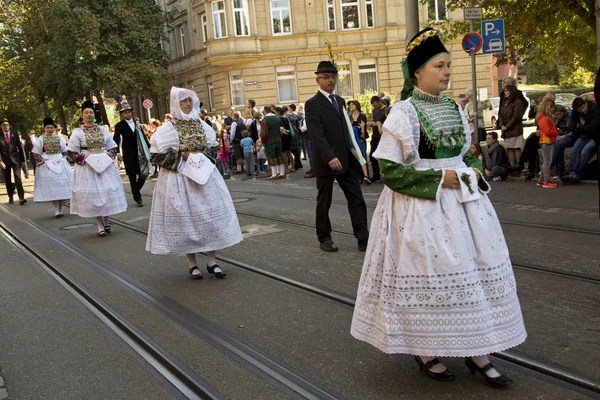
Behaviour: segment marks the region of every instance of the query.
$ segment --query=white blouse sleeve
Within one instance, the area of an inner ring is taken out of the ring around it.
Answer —
[[[34,140],[32,144],[33,146],[32,153],[37,154],[42,154],[43,150],[43,142],[42,135]]]
[[[216,139],[216,134],[212,127],[206,123],[204,121],[200,120],[207,139],[207,147],[211,148],[217,146],[218,144],[217,140]]]
[[[113,139],[113,137],[107,129],[103,127],[100,127],[104,135],[105,146],[105,150],[107,151],[115,148],[119,146],[116,143]]]
[[[71,135],[69,141],[67,148],[68,151],[76,153],[80,153],[81,149],[81,139],[82,135],[84,135],[83,131],[79,128],[76,128]]]

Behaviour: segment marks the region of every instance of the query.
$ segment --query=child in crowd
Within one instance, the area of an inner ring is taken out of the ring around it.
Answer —
[[[254,173],[254,141],[249,136],[249,132],[245,130],[241,132],[243,139],[239,142],[244,152],[245,164],[246,166],[247,176],[252,176]]]
[[[479,158],[483,163],[483,158],[482,149],[479,143],[477,142],[473,142],[470,147],[471,156]]]
[[[266,155],[264,146],[261,139],[259,139],[256,144],[257,154],[257,163],[258,167],[257,172],[267,172],[266,159]]]
[[[550,170],[553,146],[559,133],[554,123],[553,119],[555,108],[555,104],[551,99],[547,99],[542,102],[536,115],[536,120],[538,127],[541,132],[539,142],[542,148],[543,162],[541,170],[540,179],[537,183],[537,185],[545,188],[557,188],[556,184],[550,182]]]
[[[218,161],[217,166],[224,179],[229,179],[231,174],[230,167],[230,161],[229,148],[224,132],[219,135],[220,139],[219,142],[218,157]]]

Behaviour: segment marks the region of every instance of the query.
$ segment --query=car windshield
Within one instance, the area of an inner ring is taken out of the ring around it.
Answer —
[[[575,94],[567,93],[558,93],[560,94],[556,94],[556,99],[555,103],[557,104],[571,106],[571,105],[573,101],[577,96]]]

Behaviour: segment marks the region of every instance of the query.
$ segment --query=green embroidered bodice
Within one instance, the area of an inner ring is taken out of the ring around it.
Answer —
[[[42,138],[43,148],[43,152],[50,155],[53,154],[57,154],[61,152],[61,148],[60,139],[58,136],[54,135],[46,136],[45,134]]]
[[[207,140],[200,120],[173,120],[172,123],[178,133],[180,152],[192,151],[193,152],[206,150],[206,146]]]
[[[415,88],[412,96],[409,100],[415,109],[419,119],[421,131],[424,136],[427,143],[435,152],[436,159],[453,157],[459,155],[462,148],[466,141],[463,123],[458,108],[458,104],[448,97],[443,95],[434,96]]]
[[[99,153],[105,151],[105,146],[104,135],[102,131],[98,125],[94,124],[89,127],[84,126],[82,129],[85,135],[86,143],[87,150],[91,153]]]

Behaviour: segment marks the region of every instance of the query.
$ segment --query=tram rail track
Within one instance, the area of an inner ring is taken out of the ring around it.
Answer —
[[[31,221],[9,210],[4,206],[0,207],[6,212],[28,225],[33,229],[84,261],[109,278],[133,293],[139,296],[189,330],[198,335],[195,321],[202,318],[192,311],[154,291],[150,288],[114,268],[95,261],[78,248],[56,235],[38,226]],[[491,355],[496,358],[530,372],[549,379],[569,388],[593,397],[600,393],[600,384],[580,376],[569,370],[507,350]],[[345,295],[307,284],[285,276],[261,269],[257,267],[226,257],[217,255],[217,259],[237,267],[266,277],[346,306],[355,307],[355,297]],[[147,230],[113,218],[110,222],[140,234],[147,235]],[[218,333],[219,337],[225,336],[225,340],[235,343],[239,341],[228,334],[213,327]],[[337,399],[334,395],[322,397],[304,394],[302,398],[317,399]],[[0,222],[0,232],[7,228]],[[210,341],[210,337],[198,336]],[[289,386],[284,391],[290,393]],[[238,358],[233,353],[232,358]]]
[[[37,251],[6,227],[4,223],[0,222],[0,235],[26,255],[36,264],[49,274],[90,311],[122,341],[152,368],[165,378],[176,390],[189,399],[200,399],[223,400],[227,398],[161,347],[150,339],[126,319],[112,309],[69,275],[64,270]]]
[[[504,225],[511,225],[535,228],[566,232],[600,236],[600,230],[587,229],[583,228],[563,227],[555,225],[550,225],[518,221],[514,221],[499,219],[499,222]],[[308,196],[300,196],[285,194],[279,194],[241,189],[235,189],[229,188],[229,192],[244,194],[250,194],[262,196],[274,197],[310,201],[316,203],[316,198]],[[347,202],[336,200],[332,200],[332,203],[346,206]],[[367,203],[367,208],[374,209],[376,206]],[[152,196],[146,196],[150,198]]]
[[[33,222],[9,210],[1,204],[0,209],[9,214],[39,234],[82,261],[120,287],[133,294],[164,315],[234,360],[256,375],[262,378],[283,393],[294,399],[325,400],[336,400],[340,398],[311,380],[296,372],[252,346],[238,339],[215,325],[207,319],[110,265],[96,259],[81,249],[65,240],[59,236],[39,226]],[[31,253],[37,258],[46,259],[43,255],[27,244],[0,221],[0,233],[8,232],[20,246],[26,246]],[[146,234],[148,233],[139,229],[134,229],[126,223],[111,219],[111,222],[137,232]],[[201,399],[224,399],[225,397],[210,397],[206,396]],[[60,271],[59,267],[53,265],[54,269]]]

